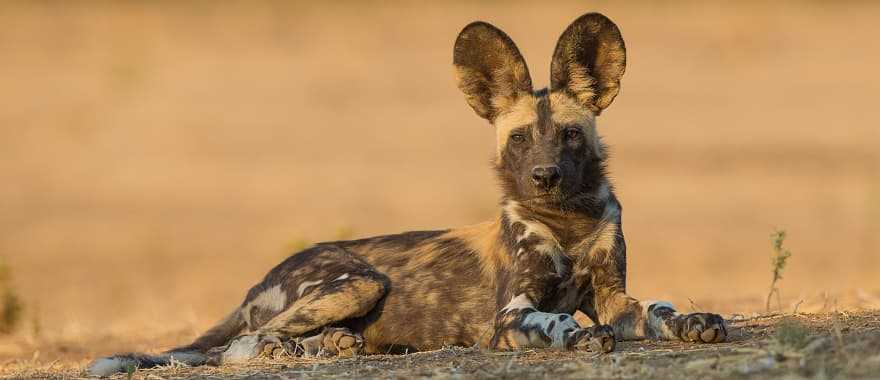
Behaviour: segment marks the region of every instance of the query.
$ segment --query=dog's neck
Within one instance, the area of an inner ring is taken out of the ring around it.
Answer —
[[[545,237],[554,239],[564,251],[590,237],[601,223],[609,222],[606,217],[610,211],[614,211],[619,208],[610,183],[603,179],[599,184],[570,197],[562,203],[542,203],[530,201],[503,200],[502,205],[502,220],[506,225],[506,234],[514,235],[518,234],[518,228],[512,228],[516,223],[541,225],[547,228],[541,228],[552,235]],[[515,241],[522,236],[505,236],[510,241]]]

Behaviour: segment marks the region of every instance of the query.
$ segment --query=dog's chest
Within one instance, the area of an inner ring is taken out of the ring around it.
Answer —
[[[528,273],[537,276],[544,270],[552,270],[557,278],[546,290],[545,296],[541,302],[541,309],[564,313],[570,313],[578,309],[586,298],[593,292],[592,283],[593,274],[615,266],[612,252],[614,248],[618,224],[606,219],[608,207],[598,207],[592,212],[577,213],[539,212],[523,208],[505,207],[507,226],[505,232],[517,243],[514,247],[516,253],[514,257],[518,259],[525,253],[537,254],[549,258],[552,263],[552,268],[529,268]]]
[[[552,288],[545,304],[550,311],[565,313],[572,313],[580,307],[585,300],[591,297],[594,292],[592,280],[593,273],[606,270],[602,266],[613,266],[613,260],[607,260],[608,247],[595,235],[603,233],[601,228],[577,235],[574,239],[567,241],[558,238],[559,244],[555,245],[556,255],[562,259],[555,260],[562,264],[557,266],[558,282]]]
[[[572,313],[580,307],[583,300],[588,296],[591,291],[590,282],[590,272],[589,268],[581,268],[579,261],[568,259],[573,257],[563,251],[562,255],[566,258],[563,265],[559,266],[558,279],[548,290],[547,296],[541,306],[543,310],[560,313]]]

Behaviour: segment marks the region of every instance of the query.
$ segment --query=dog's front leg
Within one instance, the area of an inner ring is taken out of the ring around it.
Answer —
[[[490,343],[491,347],[497,349],[515,349],[527,347],[569,349],[576,347],[588,346],[593,350],[608,352],[614,349],[614,338],[612,329],[607,326],[597,326],[582,329],[571,315],[562,313],[551,313],[539,311],[538,307],[547,295],[548,291],[558,283],[560,277],[557,273],[560,269],[545,252],[520,248],[517,252],[505,287],[499,290],[499,297],[509,301],[496,313],[494,334]]]
[[[599,323],[610,325],[618,339],[628,340],[643,339],[678,339],[691,342],[715,343],[724,341],[728,335],[722,316],[710,313],[692,313],[686,314],[678,313],[670,303],[662,301],[638,301],[625,293],[621,277],[607,271],[599,270],[592,275],[595,288],[595,298],[591,300],[593,304],[581,308],[588,309],[593,308]]]
[[[613,350],[615,345],[614,333],[610,326],[601,325],[584,328],[580,327],[571,315],[563,313],[550,313],[538,311],[525,296],[521,295],[513,298],[510,303],[496,314],[495,325],[495,332],[490,344],[493,349],[516,349],[532,347],[539,348],[555,348],[567,350],[575,348],[589,348],[594,351],[609,352]]]

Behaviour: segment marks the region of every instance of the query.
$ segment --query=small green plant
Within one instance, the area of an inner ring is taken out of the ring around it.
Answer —
[[[23,304],[11,285],[11,272],[8,266],[0,260],[0,335],[8,334],[15,330],[21,320],[23,312]]]
[[[125,365],[124,370],[126,374],[126,379],[129,380],[133,379],[134,376],[138,369],[137,365],[132,363],[128,363],[130,364]]]
[[[769,293],[768,294],[766,302],[766,309],[768,313],[770,310],[770,305],[772,297],[775,293],[779,307],[781,310],[781,300],[778,283],[782,278],[782,273],[787,263],[787,259],[791,256],[791,252],[783,246],[787,234],[785,230],[776,230],[771,236],[773,252],[771,257],[772,275],[772,279]]]
[[[801,322],[794,318],[788,318],[778,323],[774,336],[774,343],[778,349],[783,351],[794,350],[798,350],[806,346],[809,341],[810,330]]]

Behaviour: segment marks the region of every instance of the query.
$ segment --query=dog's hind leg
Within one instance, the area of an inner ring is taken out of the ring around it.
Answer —
[[[309,261],[309,269],[305,271],[292,270],[285,273],[298,272],[295,282],[282,281],[283,289],[287,294],[297,294],[292,302],[281,311],[273,314],[265,321],[253,321],[250,332],[233,340],[229,346],[218,358],[220,363],[247,360],[267,350],[266,345],[281,345],[288,340],[302,337],[310,333],[319,332],[337,322],[364,316],[373,309],[379,300],[385,295],[388,284],[387,278],[374,270],[372,266],[358,259],[342,249],[330,246],[320,246],[312,249],[314,257]],[[341,339],[347,345],[349,338]],[[352,340],[358,335],[351,333]]]
[[[333,245],[319,245],[292,256],[271,270],[262,281],[251,289],[242,305],[234,310],[228,317],[187,346],[180,347],[155,355],[139,353],[119,354],[95,360],[87,367],[88,374],[95,376],[107,376],[133,368],[146,368],[177,363],[193,366],[247,360],[271,349],[290,347],[288,341],[315,333],[321,333],[328,325],[367,314],[385,294],[389,279],[374,270],[372,266],[343,249]],[[359,337],[358,333],[332,335],[340,348],[359,348],[358,344],[350,344],[353,337]]]

